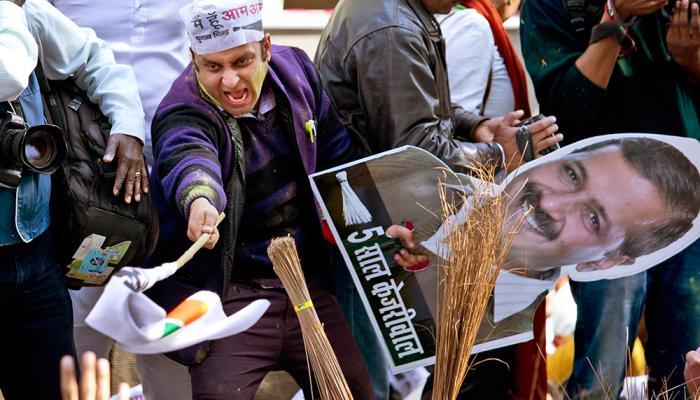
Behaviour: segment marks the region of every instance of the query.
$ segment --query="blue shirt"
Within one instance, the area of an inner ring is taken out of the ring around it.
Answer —
[[[50,184],[50,176],[24,172],[18,189],[10,189],[0,188],[0,246],[22,242],[29,242],[44,232],[50,224],[49,205],[51,185]],[[36,77],[32,73],[28,86],[19,97],[25,121],[31,126],[45,123],[39,86]]]

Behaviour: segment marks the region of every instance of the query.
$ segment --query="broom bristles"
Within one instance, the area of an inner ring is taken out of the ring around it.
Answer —
[[[437,307],[438,311],[436,343],[436,359],[432,400],[455,399],[466,375],[471,367],[470,355],[497,278],[515,232],[504,232],[508,203],[506,193],[495,193],[486,185],[478,185],[472,194],[459,193],[456,200],[443,183],[438,186],[444,223],[449,225],[449,236],[443,239],[443,248],[438,250],[441,261],[445,263],[439,266],[440,275]],[[481,169],[473,171],[473,175],[482,180],[492,183],[493,171]],[[460,204],[470,208],[465,222],[447,218],[458,213]]]
[[[328,400],[347,400],[353,398],[337,359],[314,309],[305,281],[295,244],[294,239],[290,237],[272,239],[267,251],[275,272],[282,282],[292,304],[297,312],[299,319],[305,347],[318,388],[321,399]]]
[[[343,171],[336,174],[336,179],[340,182],[343,204],[343,213],[344,221],[346,226],[368,223],[372,221],[372,216],[368,209],[364,205],[353,190],[348,181],[346,172]]]

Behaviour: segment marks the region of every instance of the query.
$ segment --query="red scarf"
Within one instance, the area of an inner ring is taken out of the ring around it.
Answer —
[[[462,0],[461,3],[465,7],[474,9],[487,19],[494,37],[495,43],[500,54],[503,59],[512,85],[515,102],[515,110],[521,109],[525,111],[525,118],[530,116],[530,111],[528,97],[528,92],[525,73],[524,69],[512,44],[498,12],[489,0]]]

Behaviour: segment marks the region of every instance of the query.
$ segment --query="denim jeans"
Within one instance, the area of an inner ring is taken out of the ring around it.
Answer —
[[[0,355],[0,387],[6,400],[25,399],[36,399],[47,400],[60,399],[59,380],[59,360],[64,355],[75,355],[72,332],[72,312],[69,294],[63,283],[63,268],[57,263],[51,238],[47,232],[29,243],[4,247],[0,247]]]
[[[632,346],[644,304],[648,338],[645,350],[649,373],[649,398],[669,388],[669,398],[682,399],[684,394],[683,380],[684,356],[687,351],[695,349],[700,345],[700,240],[679,254],[645,272],[632,276],[614,280],[581,283],[571,282],[572,293],[577,303],[578,315],[575,333],[575,349],[574,370],[567,386],[568,395],[572,398],[582,397],[594,399],[619,396],[626,365],[627,346]]]

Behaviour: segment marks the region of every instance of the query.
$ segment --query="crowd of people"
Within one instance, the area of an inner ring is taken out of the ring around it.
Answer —
[[[262,25],[263,0],[139,0],[132,2],[60,0],[0,0],[0,111],[18,113],[29,126],[46,123],[39,77],[57,80],[72,79],[111,121],[110,135],[102,162],[115,164],[114,201],[156,203],[161,233],[145,268],[176,259],[198,238],[210,233],[206,246],[185,268],[145,293],[167,311],[203,288],[218,294],[228,315],[257,299],[269,299],[271,307],[251,329],[231,337],[206,342],[167,354],[136,355],[136,366],[147,400],[252,399],[266,374],[276,369],[288,372],[309,398],[317,395],[310,373],[298,318],[265,250],[274,237],[291,235],[296,242],[311,298],[355,399],[390,399],[389,368],[355,285],[317,209],[307,175],[407,144],[427,150],[457,172],[469,173],[474,167],[489,166],[501,177],[548,148],[607,133],[644,132],[700,139],[700,4],[693,0],[526,0],[520,13],[523,64],[502,23],[518,8],[519,1],[463,0],[340,0],[323,32],[313,61],[298,48],[276,45]],[[84,320],[104,290],[100,286],[68,291],[53,243],[50,211],[51,177],[24,171],[16,188],[0,183],[0,355],[0,390],[5,399],[105,399],[109,394],[107,357],[113,340],[89,327]],[[649,394],[694,398],[700,382],[700,312],[700,244],[695,243],[657,267],[628,277],[594,282],[569,282],[577,307],[573,371],[565,388],[570,399],[618,397],[640,320],[645,319]],[[654,146],[644,141],[585,148],[573,156],[581,166],[562,172],[545,163],[515,182],[526,188],[523,203],[549,219],[516,240],[508,261],[536,271],[571,263],[594,269],[628,264],[651,250],[633,245],[637,237],[624,237],[642,219],[664,220],[682,200],[667,200],[659,188],[686,193],[688,188],[660,183],[670,171],[651,171],[631,146]],[[461,387],[460,399],[544,398],[532,376],[532,359],[539,357],[537,335],[531,346],[513,346],[477,355],[477,360],[501,359],[501,363],[480,362]],[[590,193],[594,190],[610,193],[620,190],[641,204],[638,208],[603,200],[625,240],[588,229]],[[398,227],[391,231],[405,246],[394,255],[396,264],[411,272],[428,267],[427,256],[416,253],[410,229]],[[541,112],[549,116],[518,127],[531,114],[526,75],[531,77]],[[80,383],[76,383],[73,360],[82,353]],[[581,232],[564,221],[586,215]],[[606,248],[603,254],[581,253],[588,245]],[[676,155],[664,150],[657,157],[672,160]],[[688,169],[686,164],[669,161],[670,168]],[[217,228],[216,221],[222,211],[228,216]],[[0,169],[7,164],[0,147]],[[527,132],[525,147],[517,138]],[[432,396],[429,382],[423,398]]]

